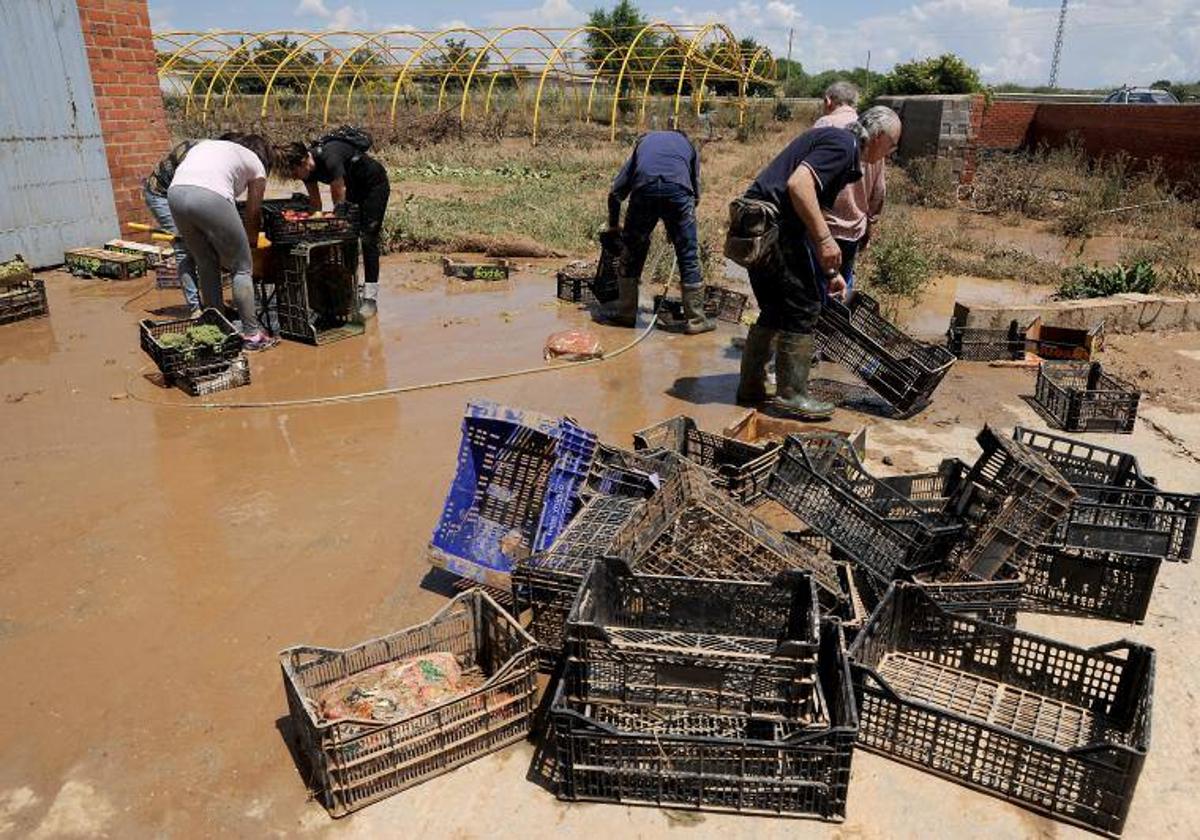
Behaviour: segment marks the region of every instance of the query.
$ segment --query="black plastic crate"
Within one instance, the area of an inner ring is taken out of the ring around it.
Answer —
[[[956,358],[966,361],[997,361],[1008,360],[1019,361],[1025,357],[1026,347],[1026,330],[1021,328],[1016,320],[1012,321],[1007,329],[994,329],[965,326],[952,318],[947,334],[947,348]]]
[[[306,242],[321,242],[357,240],[360,230],[360,213],[358,205],[346,203],[340,204],[331,211],[323,212],[319,218],[308,217],[297,219],[287,219],[284,212],[314,213],[307,202],[286,201],[280,202],[264,202],[262,207],[263,231],[273,245],[296,245]]]
[[[904,496],[924,511],[940,513],[945,512],[952,498],[962,483],[970,468],[965,462],[955,458],[947,458],[942,461],[936,471],[879,478],[879,481]]]
[[[767,494],[826,537],[851,560],[865,568],[883,583],[936,567],[953,548],[962,529],[958,520],[935,511],[924,510],[866,471],[849,441],[840,435],[821,432],[789,436],[768,486]]]
[[[166,378],[189,369],[205,370],[216,364],[230,362],[242,352],[243,339],[228,319],[215,309],[205,309],[199,317],[158,322],[143,320],[139,323],[140,346],[151,358]],[[186,350],[164,346],[159,340],[163,335],[183,333],[194,326],[216,326],[226,337],[220,347],[199,346]]]
[[[1136,457],[1132,454],[1067,437],[1017,426],[1013,433],[1013,438],[1029,448],[1035,450],[1054,466],[1074,487],[1091,486],[1145,488],[1156,485],[1155,479],[1143,475]]]
[[[1003,437],[986,425],[976,438],[984,452],[958,485],[947,511],[962,519],[967,524],[955,561],[969,575],[982,580],[992,579],[1006,562],[1023,569],[1022,561],[1031,551],[1051,537],[1067,514],[1077,494],[1064,477],[1040,454],[1019,442]]]
[[[0,287],[0,325],[49,315],[48,304],[44,281],[30,275],[26,278]]]
[[[365,329],[359,310],[357,281],[358,249],[357,240],[344,241],[303,242],[289,249],[279,249],[275,258],[274,299],[279,335],[284,338],[312,345],[320,345],[363,334]]]
[[[589,307],[599,303],[593,291],[592,285],[596,270],[596,264],[582,261],[570,263],[556,272],[557,289],[556,295],[559,300],[581,304]]]
[[[912,413],[924,406],[956,360],[946,348],[912,339],[883,317],[875,300],[865,293],[855,291],[846,303],[832,299],[824,301],[814,331],[816,346],[826,359],[844,364],[881,397],[901,413]]]
[[[1017,427],[1013,438],[1045,455],[1046,459],[1059,466],[1079,495],[1049,542],[1060,545],[1132,555],[1152,556],[1170,560],[1188,560],[1193,551],[1200,514],[1200,495],[1168,492],[1159,489],[1154,480],[1143,476],[1135,457],[1127,453],[1074,441],[1067,438]]]
[[[822,706],[820,720],[808,724],[778,716],[758,715],[730,710],[723,712],[643,704],[569,699],[561,682],[550,706],[557,760],[557,793],[560,799],[775,816],[810,817],[838,821],[844,818],[857,720],[841,626],[836,621],[821,624],[817,679]]]
[[[739,324],[749,299],[747,294],[723,287],[707,284],[704,288],[704,312],[707,317],[730,323]],[[660,326],[669,329],[676,326],[685,319],[682,298],[655,295],[653,300],[655,311],[660,315]]]
[[[566,620],[582,580],[593,564],[608,552],[619,530],[630,518],[642,502],[639,498],[600,495],[587,502],[546,551],[533,554],[516,562],[511,573],[513,602],[518,615],[530,611],[529,632],[537,639],[539,646],[539,662],[542,670],[551,672],[559,661],[562,650]]]
[[[913,582],[922,588],[943,609],[954,614],[961,614],[1010,627],[1016,626],[1017,614],[1021,607],[1026,585],[1026,574],[1020,569],[1006,562],[991,580],[975,579],[953,567],[916,575]]]
[[[1141,623],[1145,618],[1162,561],[1159,557],[1131,555],[1069,547],[1044,545],[1038,548],[1026,558],[1022,567],[1027,580],[1022,608],[1028,611],[1081,616],[1118,621]]]
[[[176,373],[172,377],[175,384],[191,396],[196,397],[203,396],[247,385],[251,382],[250,367],[245,354],[240,354],[231,361],[221,361],[209,365],[190,367]]]
[[[528,737],[537,695],[534,640],[490,597],[478,587],[456,597],[427,622],[344,650],[305,646],[289,648],[279,654],[292,726],[318,798],[334,817],[340,817]],[[478,688],[466,688],[446,701],[393,720],[323,719],[315,700],[326,686],[367,669],[429,653],[451,653],[463,672],[477,675]]]
[[[609,557],[594,564],[583,580],[567,621],[564,677],[567,697],[575,700],[780,718],[811,723],[821,722],[822,704],[816,679],[820,620],[815,589],[807,573],[785,573],[769,583],[744,582],[634,574],[623,561]]]
[[[1105,372],[1099,362],[1043,362],[1039,368],[1034,397],[1035,403],[1055,426],[1066,431],[1131,433],[1135,425],[1140,392],[1131,385]]]
[[[895,583],[851,647],[852,669],[860,711],[859,744],[864,748],[1054,818],[1115,837],[1121,833],[1149,745],[1155,662],[1153,649],[1126,640],[1088,649],[943,611],[917,586]]]
[[[638,453],[604,444],[598,444],[594,461],[585,486],[585,493],[603,495],[647,498],[653,494],[661,484],[671,467],[667,460],[652,453]]]
[[[724,580],[769,581],[784,571],[803,570],[811,572],[824,608],[835,609],[844,599],[832,559],[785,537],[710,485],[706,474],[679,456],[671,455],[676,464],[656,493],[641,505],[614,539],[610,553],[625,560],[637,573]]]
[[[781,448],[776,442],[753,444],[700,430],[692,418],[680,414],[634,433],[635,451],[663,450],[680,454],[686,459],[706,470],[712,477],[712,485],[723,489],[733,498],[743,504],[753,504],[763,498],[769,476],[778,459]]]

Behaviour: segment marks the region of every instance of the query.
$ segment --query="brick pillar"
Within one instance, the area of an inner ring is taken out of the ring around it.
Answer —
[[[169,149],[170,141],[162,95],[158,83],[155,50],[151,33],[147,0],[76,0],[90,68],[98,115],[105,144],[118,218],[122,224],[129,221],[150,222],[141,194],[141,182]]]

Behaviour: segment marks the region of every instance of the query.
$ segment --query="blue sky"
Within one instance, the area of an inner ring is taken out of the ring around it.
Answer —
[[[981,69],[987,82],[1043,83],[1047,80],[1059,2],[1000,0],[954,0],[801,2],[700,0],[667,2],[644,0],[638,5],[652,18],[679,23],[726,22],[738,36],[749,35],[770,46],[780,58],[786,54],[789,28],[794,30],[793,54],[809,71],[863,64],[870,50],[872,67],[885,69],[895,62],[953,50]],[[569,27],[584,20],[597,0],[466,0],[462,2],[390,2],[386,0],[209,0],[205,3],[176,0],[149,0],[155,31],[170,29],[365,29],[410,28],[433,30],[456,24],[491,27],[520,24]],[[1159,78],[1200,81],[1200,3],[1195,0],[1076,0],[1070,6],[1059,80],[1063,86],[1095,86],[1124,83],[1145,84]]]

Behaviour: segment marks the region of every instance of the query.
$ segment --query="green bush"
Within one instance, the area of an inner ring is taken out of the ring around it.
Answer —
[[[1142,261],[1130,266],[1119,264],[1110,267],[1092,266],[1074,266],[1066,271],[1066,277],[1058,292],[1059,297],[1065,299],[1079,299],[1103,297],[1124,293],[1150,293],[1159,286],[1159,278],[1154,267],[1150,262]]]
[[[885,299],[916,301],[931,280],[933,267],[929,257],[930,245],[916,231],[915,227],[904,214],[890,216],[873,234],[869,249],[864,254],[862,278],[872,293]]]
[[[983,86],[977,71],[951,52],[940,56],[899,64],[881,79],[878,86],[872,93],[882,95],[964,94],[982,91]]]

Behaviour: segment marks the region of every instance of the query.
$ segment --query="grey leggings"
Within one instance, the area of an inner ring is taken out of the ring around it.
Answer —
[[[262,329],[256,315],[250,247],[242,220],[234,204],[215,192],[199,186],[181,185],[171,187],[168,192],[168,201],[173,218],[195,262],[199,276],[200,297],[205,307],[221,308],[222,294],[220,272],[223,265],[233,272],[232,289],[234,303],[242,323],[242,333],[249,335]]]

